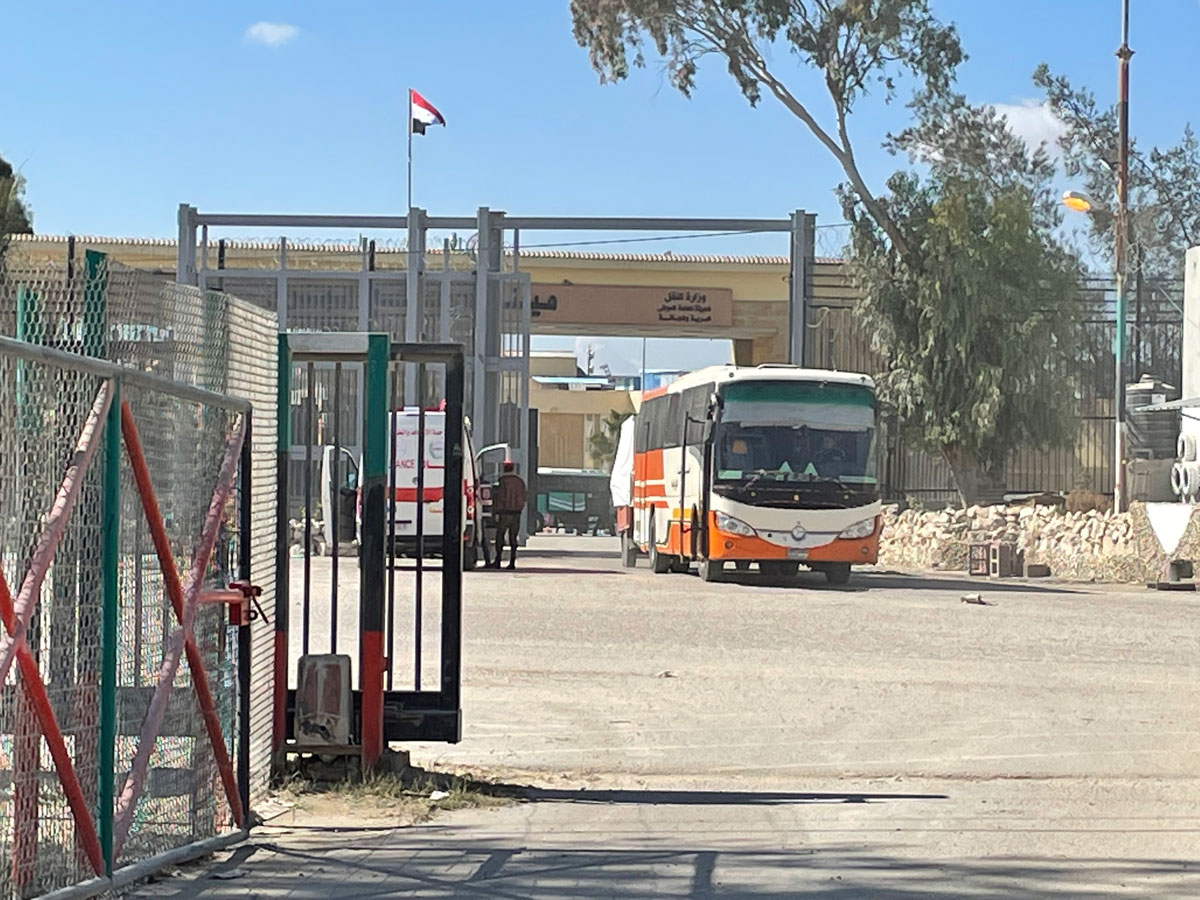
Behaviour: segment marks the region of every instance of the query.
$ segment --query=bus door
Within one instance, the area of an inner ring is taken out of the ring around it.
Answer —
[[[681,526],[680,554],[696,559],[700,557],[700,551],[704,546],[705,525],[708,513],[711,469],[711,441],[712,433],[710,403],[712,386],[698,386],[685,391],[680,395],[681,442],[681,463],[679,487],[679,503]],[[689,465],[694,454],[697,464],[692,466],[689,478]],[[689,502],[689,488],[695,496],[696,503]]]

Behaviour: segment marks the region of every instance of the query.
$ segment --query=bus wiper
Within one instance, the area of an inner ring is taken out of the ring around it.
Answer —
[[[745,482],[743,486],[744,488],[748,488],[754,485],[760,479],[767,474],[767,470],[760,468],[755,471]]]

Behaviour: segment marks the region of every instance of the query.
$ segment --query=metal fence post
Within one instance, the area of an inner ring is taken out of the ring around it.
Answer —
[[[100,721],[98,752],[98,774],[97,819],[106,875],[111,876],[113,869],[113,832],[117,727],[117,677],[119,606],[120,521],[121,517],[120,487],[121,409],[120,381],[114,378],[112,382],[113,399],[106,420],[104,467],[103,471],[102,626],[101,630]]]
[[[274,614],[272,746],[275,767],[281,772],[284,759],[283,751],[287,737],[286,728],[288,677],[288,645],[290,586],[290,558],[289,479],[291,436],[291,395],[292,357],[287,333],[281,332],[278,336],[277,375],[276,524],[276,588]]]
[[[36,880],[39,820],[38,773],[40,761],[41,734],[27,692],[21,691],[17,702],[18,720],[14,727],[12,758],[12,811],[13,821],[11,854],[12,876],[15,896],[22,897],[31,891]],[[16,399],[18,432],[21,436],[19,450],[22,458],[29,458],[34,436],[42,429],[44,420],[44,389],[37,384],[34,365],[19,359],[16,364]],[[17,289],[17,309],[16,338],[31,344],[43,344],[45,336],[43,316],[45,304],[36,292],[20,284]],[[39,491],[49,490],[31,473],[26,472],[21,515],[24,522],[39,521]],[[28,539],[20,549],[23,561],[33,554],[34,540]],[[37,647],[38,619],[35,615],[30,621],[29,632]]]
[[[423,280],[425,241],[424,210],[411,207],[408,214],[405,304],[405,342],[414,343],[427,337],[423,334],[424,314]],[[404,402],[406,406],[422,405],[424,385],[418,384],[415,364],[406,364],[404,370]]]
[[[804,366],[808,363],[807,331],[808,307],[811,299],[810,282],[815,250],[815,215],[797,209],[791,216],[790,270],[789,288],[787,361],[793,365]]]
[[[361,571],[360,576],[360,644],[361,732],[362,762],[364,771],[372,770],[383,751],[384,666],[384,599],[388,548],[385,541],[386,493],[387,482],[386,461],[388,445],[388,381],[390,342],[386,334],[370,334],[368,340],[363,438]],[[452,514],[447,503],[446,516]],[[449,568],[452,562],[447,560],[444,565]]]
[[[251,688],[251,637],[249,609],[243,609],[238,621],[237,644],[237,660],[238,722],[236,769],[239,794],[247,828],[250,821],[250,788],[251,766],[250,748]],[[252,534],[252,508],[251,504],[253,475],[252,430],[252,412],[245,412],[246,428],[241,452],[238,518],[240,537],[238,551],[238,577],[246,585],[251,584]],[[247,596],[242,603],[249,604],[251,599]]]
[[[176,283],[193,285],[198,283],[198,274],[196,268],[196,208],[182,202],[178,208],[177,221],[178,229],[177,246]]]
[[[71,575],[55,583],[55,601],[49,615],[50,644],[46,668],[52,683],[78,683],[80,709],[98,709],[102,719],[105,711],[102,696],[106,679],[104,631],[108,613],[107,581],[117,564],[115,554],[111,562],[106,554],[118,552],[119,547],[110,547],[107,527],[103,532],[100,563],[97,567],[89,547],[88,521],[77,515],[70,519],[55,563]],[[106,254],[88,249],[84,254],[80,348],[83,355],[103,359],[109,358],[108,312],[109,262]],[[107,525],[110,462],[106,457],[103,470],[84,479],[80,499],[82,509],[100,510],[101,521]],[[104,740],[103,729],[79,727],[74,751],[79,759],[102,760]],[[77,772],[85,797],[102,797],[103,766],[95,773],[85,764]],[[101,636],[99,659],[84,651],[76,635],[97,635]],[[119,431],[119,421],[114,428],[111,417],[105,427]],[[60,440],[70,441],[70,432],[62,432]],[[106,815],[112,817],[111,792]],[[98,817],[105,817],[104,807],[98,807]],[[106,858],[105,866],[111,869],[111,860]],[[112,514],[119,521],[119,510]],[[104,439],[112,440],[110,431]],[[115,453],[119,457],[119,441]]]

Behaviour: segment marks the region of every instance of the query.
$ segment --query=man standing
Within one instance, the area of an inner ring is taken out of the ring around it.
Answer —
[[[492,566],[499,569],[506,539],[511,547],[511,555],[507,568],[515,569],[518,536],[520,527],[521,516],[527,501],[527,488],[521,477],[515,473],[515,467],[513,461],[505,461],[503,465],[503,473],[493,494],[493,508],[497,524],[496,553]]]

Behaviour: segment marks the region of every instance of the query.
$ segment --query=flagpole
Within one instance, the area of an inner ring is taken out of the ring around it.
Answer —
[[[408,210],[412,208],[412,181],[413,159],[413,93],[411,87],[408,92],[409,96],[409,106],[406,112],[408,121],[408,142],[407,173],[407,196],[406,215]]]

